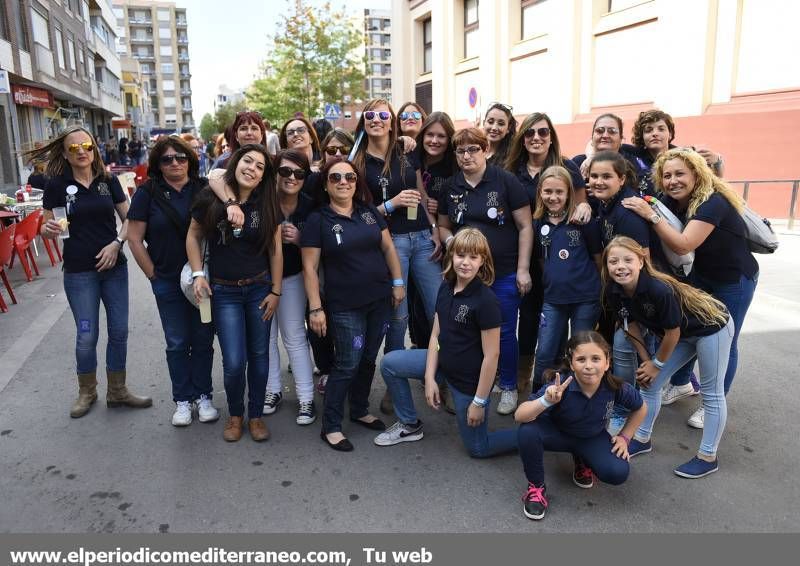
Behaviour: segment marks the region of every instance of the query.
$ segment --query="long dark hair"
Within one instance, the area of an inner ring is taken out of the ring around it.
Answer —
[[[544,372],[543,379],[545,383],[552,382],[555,378],[556,372],[563,376],[573,371],[571,367],[571,358],[578,346],[590,343],[597,345],[604,353],[610,362],[612,358],[611,353],[611,348],[608,343],[602,335],[595,331],[579,331],[570,338],[567,344],[564,357],[561,366],[557,369],[549,369]],[[623,381],[612,374],[610,367],[602,377],[603,380],[612,391],[616,391],[622,387]]]
[[[564,167],[564,158],[561,153],[559,140],[554,126],[551,120],[547,114],[537,112],[529,115],[521,124],[519,129],[513,137],[505,163],[503,164],[506,169],[516,175],[517,169],[522,165],[526,163],[528,159],[528,154],[525,144],[525,132],[529,129],[536,123],[543,120],[547,123],[550,133],[550,145],[542,168],[542,172],[552,166],[557,166]]]
[[[326,204],[330,202],[327,190],[328,175],[332,167],[337,164],[342,163],[348,164],[353,171],[357,174],[356,189],[353,199],[355,203],[366,205],[370,205],[373,201],[371,193],[367,185],[363,174],[358,171],[353,163],[339,156],[329,157],[326,160],[320,172],[322,179],[321,181],[324,188],[323,192],[323,200]]]
[[[485,122],[489,112],[497,108],[506,115],[508,122],[508,131],[505,137],[500,141],[496,150],[491,159],[491,163],[502,167],[506,160],[511,142],[517,131],[517,122],[514,117],[510,106],[496,102],[489,106],[484,116],[484,122]]]
[[[234,194],[236,200],[240,199],[240,188],[235,177],[235,171],[243,156],[250,152],[257,152],[264,157],[265,165],[262,180],[255,188],[252,194],[258,196],[261,204],[259,229],[260,252],[268,256],[273,253],[274,237],[279,221],[276,176],[272,161],[265,147],[259,144],[246,144],[234,152],[229,161],[223,178],[226,184]],[[226,217],[226,207],[207,186],[199,197],[193,208],[204,209],[205,213],[200,224],[203,235],[207,240],[214,238],[216,229],[225,231],[227,236],[232,238],[232,227]]]
[[[455,127],[449,115],[445,112],[435,111],[426,117],[423,122],[419,133],[416,139],[420,160],[426,170],[429,166],[427,159],[427,154],[424,148],[424,136],[427,129],[436,124],[440,124],[445,131],[448,139],[448,144],[441,162],[444,168],[454,174],[457,170],[457,166],[455,160],[452,141],[455,133]]]
[[[591,159],[589,170],[591,173],[591,167],[594,163],[605,162],[609,162],[617,175],[625,178],[624,187],[635,186],[638,181],[636,172],[631,164],[624,156],[617,152],[609,150],[604,150],[594,155]]]

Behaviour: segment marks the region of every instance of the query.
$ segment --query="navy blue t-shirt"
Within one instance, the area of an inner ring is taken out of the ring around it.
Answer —
[[[222,279],[230,281],[253,278],[265,272],[269,279],[269,256],[261,251],[262,245],[259,232],[261,218],[262,200],[260,192],[254,192],[240,207],[246,218],[239,237],[234,237],[227,222],[224,210],[219,215],[213,237],[207,239],[209,258],[209,271],[212,279]],[[206,208],[197,207],[192,210],[192,217],[200,223],[205,216]],[[221,231],[225,227],[225,234]]]
[[[652,277],[642,270],[633,297],[627,297],[621,286],[613,282],[607,288],[606,303],[624,328],[626,321],[635,321],[661,337],[667,329],[680,328],[681,337],[694,337],[711,335],[719,331],[725,325],[721,324],[706,325],[693,314],[682,309],[678,298],[670,286],[660,280]]]
[[[456,171],[451,159],[444,158],[438,162],[427,166],[422,165],[422,177],[424,186],[429,198],[438,202],[447,184]]]
[[[621,201],[625,198],[638,196],[634,190],[628,187],[623,187],[614,197],[607,202],[600,205],[598,218],[604,248],[616,236],[620,235],[630,237],[642,246],[650,249],[651,253],[659,242],[651,230],[651,224],[633,211],[622,206]]]
[[[534,257],[544,261],[543,273],[544,301],[550,304],[572,304],[582,302],[599,301],[601,285],[598,271],[592,255],[601,253],[603,248],[597,221],[593,219],[585,225],[572,224],[565,221],[554,225],[546,218],[534,220]]]
[[[301,235],[301,247],[321,248],[321,263],[324,270],[324,293],[328,309],[334,312],[356,309],[391,295],[391,278],[381,245],[383,230],[388,228],[385,220],[374,206],[355,204],[353,214],[349,217],[337,214],[327,204],[309,215]]]
[[[643,401],[639,392],[630,383],[622,383],[619,388],[615,391],[609,386],[605,379],[601,380],[599,387],[591,397],[587,397],[580,388],[577,378],[573,378],[563,394],[560,402],[544,410],[538,418],[550,418],[561,432],[579,438],[591,438],[604,432],[613,413],[614,406],[618,405],[627,409],[632,412],[641,408]],[[538,391],[531,394],[528,400],[534,400],[544,396],[546,389],[552,383],[547,383]],[[562,382],[567,379],[570,375],[563,375]]]
[[[64,248],[64,271],[68,273],[95,271],[96,255],[117,237],[116,214],[115,205],[126,202],[126,197],[117,177],[97,176],[87,188],[73,178],[69,167],[63,175],[50,179],[46,185],[43,197],[43,209],[48,210],[58,207],[66,207],[70,237],[62,241]],[[117,266],[126,263],[126,256],[120,252],[117,257]]]
[[[312,202],[315,207],[321,205],[324,201],[324,185],[321,172],[317,171],[308,171],[303,181],[301,192],[311,198]]]
[[[295,275],[302,271],[302,262],[300,249],[297,245],[289,243],[282,243],[283,257],[283,277],[287,277]],[[296,209],[289,217],[282,220],[292,224],[302,233],[307,218],[314,208],[313,200],[307,195],[302,192],[298,194],[298,201]]]
[[[535,209],[539,183],[540,173],[532,177],[528,171],[526,163],[522,162],[519,166],[516,173],[518,179],[527,193],[529,198],[532,211]],[[581,175],[579,169],[572,160],[564,158],[564,166],[570,174],[572,181],[574,190],[585,189],[586,183]]]
[[[381,159],[366,153],[365,166],[365,177],[374,202],[377,206],[394,197],[403,190],[410,189],[417,190],[417,173],[421,167],[415,153],[405,154],[396,151],[392,154],[388,175],[384,175],[383,169],[385,162]],[[402,234],[430,229],[430,224],[424,210],[423,203],[419,203],[416,220],[407,220],[407,208],[399,207],[387,216],[390,232],[394,234]]]
[[[151,179],[137,189],[132,199],[127,218],[147,223],[144,240],[147,244],[147,251],[154,265],[156,276],[162,278],[177,278],[187,260],[185,240],[185,232],[179,234],[174,224],[151,195],[149,189],[162,192],[167,202],[165,204],[173,208],[187,228],[189,223],[191,206],[195,198],[207,183],[206,178],[190,179],[178,192],[162,179]]]
[[[692,273],[703,278],[727,283],[738,282],[743,275],[751,280],[759,270],[758,263],[750,251],[745,236],[745,226],[743,218],[728,200],[722,194],[714,193],[709,199],[698,207],[695,215],[687,220],[685,211],[678,211],[677,201],[665,195],[662,199],[670,210],[674,212],[685,224],[692,220],[698,220],[711,224],[715,227],[702,244],[696,248]]]
[[[439,367],[449,383],[464,395],[474,395],[477,389],[483,357],[481,331],[501,327],[502,317],[499,302],[493,291],[476,277],[460,292],[454,294],[454,285],[444,280],[438,291],[435,311],[438,316],[440,332],[438,340],[439,346],[438,361]]]
[[[438,214],[449,217],[454,233],[466,226],[475,228],[482,232],[489,242],[495,266],[496,277],[501,278],[517,271],[519,234],[512,212],[529,205],[528,195],[514,175],[495,166],[488,165],[481,181],[473,188],[466,181],[462,172],[458,172],[448,184],[439,201]]]

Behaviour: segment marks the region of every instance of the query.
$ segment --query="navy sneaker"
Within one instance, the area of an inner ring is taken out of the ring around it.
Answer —
[[[280,392],[275,393],[267,392],[265,396],[265,400],[263,408],[263,415],[269,415],[275,413],[282,400],[282,393]]]
[[[634,437],[629,444],[628,449],[629,457],[633,457],[642,454],[647,453],[652,451],[652,445],[651,441],[643,442],[638,441]]]
[[[718,471],[718,459],[716,459],[712,462],[705,461],[695,456],[694,458],[678,467],[674,470],[675,474],[681,477],[693,479],[701,478]]]

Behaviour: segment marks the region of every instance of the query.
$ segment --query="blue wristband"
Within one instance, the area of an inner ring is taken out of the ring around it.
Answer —
[[[486,399],[481,398],[476,395],[473,398],[472,403],[479,407],[484,407],[488,404],[488,400]]]
[[[393,213],[395,209],[390,200],[386,200],[384,203],[383,202],[386,213],[389,214]]]
[[[395,287],[400,287],[404,286],[404,280],[402,279],[393,279],[392,282],[392,286]]]
[[[665,364],[661,361],[655,356],[654,355],[651,359],[652,364],[659,370],[663,368]]]
[[[545,409],[551,407],[555,403],[552,403],[546,400],[544,396],[538,398],[539,402],[543,405]]]

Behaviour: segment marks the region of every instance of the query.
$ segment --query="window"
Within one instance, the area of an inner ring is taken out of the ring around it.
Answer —
[[[423,72],[427,73],[432,71],[432,23],[430,18],[423,22],[422,26],[423,32]]]
[[[173,54],[172,46],[170,45],[165,45],[161,44],[159,49],[160,55],[163,57],[167,57],[171,58]]]
[[[75,46],[73,38],[69,37],[67,39],[67,50],[70,66],[70,68],[74,73],[77,69],[75,53]]]
[[[162,98],[162,102],[165,107],[165,109],[171,107],[175,107],[176,105],[176,99],[173,95],[172,97],[165,96],[163,97]]]
[[[17,35],[19,43],[19,47],[25,51],[30,52],[30,47],[29,34],[26,21],[27,15],[26,8],[22,0],[18,0],[15,10],[15,15],[17,30]]]
[[[381,74],[382,72],[382,65],[380,64],[373,64],[372,67],[372,73],[375,74]]]
[[[521,0],[521,39],[527,39],[545,31],[550,27],[549,18],[549,4],[542,0]]]
[[[50,49],[50,42],[47,17],[43,15],[36,10],[32,10],[33,36],[34,42],[39,44],[48,49]]]
[[[5,8],[0,7],[0,38],[7,40],[9,39],[9,31]]]
[[[623,10],[638,4],[641,4],[648,0],[608,0],[608,12],[613,12]]]
[[[163,90],[168,91],[173,91],[175,88],[175,81],[173,80],[165,80],[162,82],[162,86]]]
[[[66,69],[66,62],[62,32],[59,27],[55,27],[54,33],[56,40],[56,46],[58,58],[59,67],[64,70]]]
[[[162,63],[161,66],[161,70],[162,74],[173,74],[174,70],[173,69],[173,64],[171,63]]]
[[[479,18],[478,11],[479,0],[464,0],[464,59],[478,56],[479,47],[478,42]]]
[[[171,29],[168,27],[160,27],[159,30],[159,38],[162,39],[171,39],[172,35]]]
[[[85,68],[85,61],[83,49],[82,45],[78,44],[76,47],[77,55],[78,53],[79,68],[78,75],[84,74]]]
[[[171,18],[169,9],[158,9],[157,12],[157,18],[159,22],[169,22]]]

